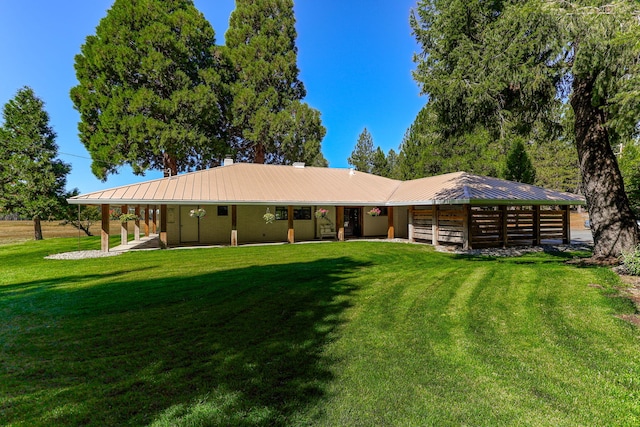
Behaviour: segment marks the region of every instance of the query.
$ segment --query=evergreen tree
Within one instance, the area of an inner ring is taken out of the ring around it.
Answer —
[[[604,2],[552,2],[540,0],[528,0],[517,2],[469,2],[462,0],[421,0],[411,17],[411,25],[423,52],[415,57],[418,64],[415,76],[436,112],[443,131],[452,135],[463,135],[473,131],[480,123],[496,138],[511,134],[528,135],[537,121],[545,123],[563,100],[568,99],[573,110],[575,139],[584,190],[593,226],[595,258],[617,257],[624,251],[633,249],[638,242],[638,230],[625,193],[621,175],[610,144],[620,137],[626,138],[633,131],[640,117],[640,107],[637,102],[640,66],[638,62],[640,27],[634,2],[624,1]]]
[[[235,152],[238,159],[258,163],[287,164],[300,160],[314,165],[324,163],[321,154],[321,142],[326,132],[321,123],[319,112],[300,101],[307,95],[304,85],[298,78],[295,20],[292,0],[236,0],[236,7],[231,16],[225,39],[227,48],[237,74],[232,88],[233,100],[232,108]]]
[[[531,160],[521,139],[517,138],[513,143],[511,148],[507,154],[505,166],[503,174],[503,178],[507,180],[529,184],[534,184],[536,176],[536,172],[534,168]]]
[[[393,179],[400,179],[399,166],[399,159],[398,155],[394,149],[390,149],[386,156],[388,167],[389,172],[387,176]]]
[[[230,101],[226,80],[230,79],[228,64],[221,49],[216,47],[214,30],[190,0],[116,0],[96,29],[96,34],[87,38],[75,60],[75,68],[79,84],[71,90],[71,97],[81,117],[79,125],[80,138],[92,157],[92,172],[104,181],[122,165],[129,164],[137,175],[149,169],[165,170],[165,175],[217,165],[228,151],[227,105]]]
[[[372,136],[365,127],[363,131],[359,136],[357,143],[350,157],[347,159],[349,164],[353,166],[355,170],[370,173],[373,168],[373,155],[374,153],[373,148],[374,146]]]
[[[381,148],[377,147],[372,156],[372,162],[371,173],[376,175],[385,177],[389,177],[390,173],[389,164],[385,155]]]
[[[41,220],[48,218],[59,210],[64,201],[64,188],[66,184],[66,177],[71,167],[57,158],[57,146],[55,142],[56,135],[49,123],[49,117],[44,108],[44,104],[28,86],[18,91],[15,97],[3,107],[3,125],[0,129],[0,167],[0,211],[17,214],[23,217],[28,217],[34,221],[34,236],[36,240],[42,240]]]

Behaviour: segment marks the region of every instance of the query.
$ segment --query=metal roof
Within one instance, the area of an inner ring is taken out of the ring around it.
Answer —
[[[68,203],[77,204],[207,204],[268,205],[278,204],[297,205],[384,205],[388,206],[473,203],[482,204],[584,204],[584,199],[577,195],[549,190],[534,186],[470,174],[461,172],[403,182],[366,173],[345,169],[274,165],[235,163],[230,165],[83,194],[70,198]]]

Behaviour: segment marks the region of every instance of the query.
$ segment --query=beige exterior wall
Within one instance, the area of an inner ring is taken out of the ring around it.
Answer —
[[[179,205],[168,205],[167,210],[167,233],[169,246],[177,246],[184,243],[181,238],[181,224],[187,221],[198,221],[198,241],[186,243],[215,245],[214,244],[230,245],[232,222],[232,207],[228,204],[226,216],[218,216],[218,205],[189,205],[189,209],[183,208]],[[276,214],[276,205],[271,206],[237,206],[237,234],[239,243],[287,242],[288,220],[276,220],[270,224],[266,224],[262,218],[268,208],[271,213]],[[320,227],[329,223],[325,220],[315,218],[315,211],[320,208],[328,210],[328,218],[335,232],[337,229],[337,210],[335,206],[311,206],[311,219],[299,220],[294,220],[295,241],[306,241],[320,239]],[[363,228],[365,237],[387,236],[388,216],[373,217],[366,214],[370,208],[364,207],[363,212]],[[394,207],[394,224],[396,237],[407,237],[408,219],[408,209],[404,207]],[[206,210],[206,216],[202,219],[193,218],[187,215],[188,210],[200,207]]]

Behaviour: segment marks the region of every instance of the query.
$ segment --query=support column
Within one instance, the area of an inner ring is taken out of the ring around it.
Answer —
[[[121,233],[121,245],[127,245],[128,241],[128,221],[121,221],[121,225],[120,229]],[[121,213],[123,214],[127,214],[128,212],[128,206],[126,205],[122,205],[121,208]]]
[[[109,242],[110,222],[110,218],[109,205],[105,204],[101,204],[101,252],[109,252]]]
[[[136,217],[134,224],[134,240],[139,242],[140,238],[140,206],[136,205],[135,209],[135,213]]]
[[[471,249],[471,234],[470,230],[471,218],[470,219],[471,213],[471,209],[469,204],[465,204],[463,207],[463,250],[467,250]]]
[[[344,207],[342,206],[338,206],[337,208],[336,206],[337,224],[337,229],[338,241],[344,241],[345,239],[344,224]]]
[[[288,206],[288,230],[287,239],[288,243],[295,243],[294,219],[294,211],[293,206]]]
[[[149,219],[150,213],[150,205],[146,205],[145,212],[144,231],[145,236],[148,237],[149,237],[150,232],[150,228],[149,223],[150,225],[150,217]]]
[[[415,206],[410,206],[408,212],[408,240],[411,242],[415,242],[414,233],[414,223],[413,225],[414,219],[414,212]]]
[[[570,206],[568,205],[564,205],[566,206],[562,206],[563,214],[563,244],[570,244],[571,239],[570,224]]]
[[[394,239],[395,237],[394,216],[394,207],[389,207],[387,208],[388,216],[388,229],[387,238],[390,239]]]
[[[152,232],[153,234],[157,234],[157,206],[155,205],[153,205],[152,214],[151,219],[152,217]]]
[[[232,223],[231,238],[230,244],[234,247],[238,246],[237,231],[237,205],[232,205],[231,208],[231,219]]]
[[[533,243],[534,246],[541,246],[541,235],[540,212],[540,205],[533,205],[533,232],[534,236]]]
[[[167,204],[160,204],[160,226],[159,235],[161,248],[168,248],[167,223]]]
[[[502,235],[503,239],[503,248],[506,248],[508,245],[508,213],[507,206],[500,206],[500,211],[502,215],[501,228]]]
[[[437,205],[433,205],[432,212],[432,245],[435,246],[438,244],[439,238],[439,206]]]

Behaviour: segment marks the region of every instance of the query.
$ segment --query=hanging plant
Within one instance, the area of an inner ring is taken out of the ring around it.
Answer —
[[[370,210],[370,211],[367,212],[368,215],[373,216],[378,216],[381,214],[381,210],[377,207],[375,207]]]
[[[190,211],[190,216],[196,218],[201,219],[205,217],[206,216],[206,212],[204,209],[200,208],[198,209],[194,209]]]
[[[266,224],[270,224],[274,222],[275,220],[275,215],[269,212],[271,211],[267,207],[266,212],[262,217]]]

